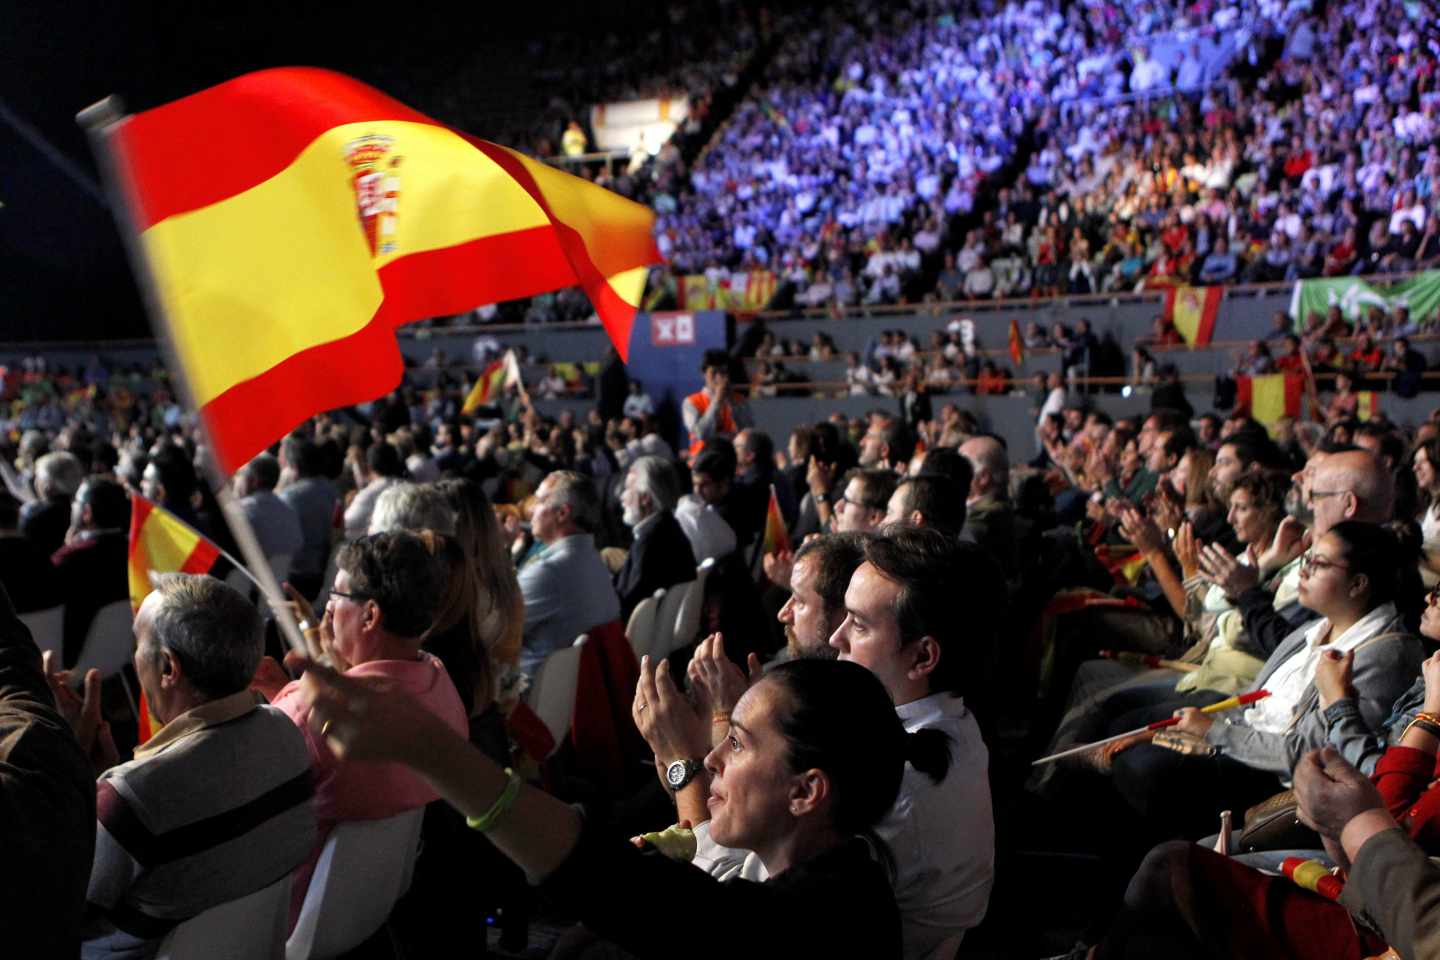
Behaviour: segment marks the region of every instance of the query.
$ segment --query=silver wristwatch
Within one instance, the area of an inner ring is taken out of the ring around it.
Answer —
[[[703,763],[699,760],[684,759],[671,762],[666,768],[665,777],[667,785],[673,792],[677,792],[689,784],[703,767]]]

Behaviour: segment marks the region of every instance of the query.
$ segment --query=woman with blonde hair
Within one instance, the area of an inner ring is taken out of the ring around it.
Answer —
[[[1216,499],[1208,479],[1214,464],[1214,454],[1207,447],[1195,446],[1186,451],[1172,475],[1172,481],[1178,475],[1183,475],[1183,485],[1176,483],[1176,490],[1184,495],[1185,513],[1192,522],[1202,522],[1224,512],[1224,508]]]
[[[487,661],[483,690],[477,689],[473,712],[480,713],[497,700],[506,701],[515,676],[523,629],[523,602],[514,565],[510,558],[495,512],[482,488],[476,482],[460,479],[448,479],[436,484],[457,513],[456,538],[463,552],[470,588],[464,612],[473,638]]]

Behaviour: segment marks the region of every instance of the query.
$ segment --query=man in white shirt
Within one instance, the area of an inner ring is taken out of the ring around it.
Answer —
[[[675,508],[675,516],[690,543],[696,562],[701,564],[707,559],[718,559],[734,552],[737,545],[737,538],[734,530],[712,505],[708,504],[697,495],[692,493],[681,498]]]
[[[1136,51],[1136,62],[1130,78],[1130,90],[1137,93],[1164,85],[1169,80],[1169,70],[1156,59],[1148,55],[1148,52],[1142,49]]]
[[[1059,373],[1053,372],[1045,375],[1046,398],[1039,412],[1036,423],[1037,439],[1040,428],[1052,414],[1061,413],[1064,409],[1066,401],[1066,394],[1063,377]]]
[[[638,420],[643,417],[654,415],[655,411],[654,403],[651,397],[644,392],[642,383],[637,380],[631,380],[629,384],[629,393],[624,402],[622,409],[623,415]]]
[[[994,870],[994,829],[988,774],[988,753],[975,720],[959,694],[974,660],[961,655],[961,649],[987,637],[987,626],[969,616],[962,635],[956,609],[979,615],[984,606],[985,589],[1004,589],[991,563],[978,550],[933,530],[902,528],[884,537],[864,538],[864,561],[851,578],[845,594],[844,616],[829,642],[840,658],[865,665],[884,683],[908,732],[936,728],[950,739],[950,765],[939,783],[907,764],[897,804],[875,829],[895,860],[894,892],[902,918],[903,956],[909,960],[953,957],[966,930],[981,922],[988,905]],[[697,829],[696,865],[720,877],[766,878],[758,857],[714,844],[703,822]]]

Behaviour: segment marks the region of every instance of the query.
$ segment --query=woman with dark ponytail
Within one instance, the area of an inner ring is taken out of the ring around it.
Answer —
[[[637,957],[731,958],[747,949],[763,956],[901,957],[901,923],[887,876],[866,837],[895,803],[908,758],[935,776],[943,771],[944,738],[908,735],[883,684],[867,669],[852,663],[815,660],[785,663],[754,683],[719,724],[724,735],[704,759],[711,830],[720,843],[756,852],[771,875],[765,883],[717,880],[691,864],[639,850],[587,823],[575,808],[519,781],[426,713],[372,685],[311,664],[302,682],[312,727],[345,759],[402,763],[413,767],[552,898],[579,916],[589,929]],[[684,708],[681,697],[662,669],[642,691],[653,699],[637,703],[637,711],[673,712]],[[759,938],[742,942],[718,933],[704,918],[730,918]],[[672,766],[671,783],[684,788],[698,773],[684,762]]]
[[[801,659],[782,664],[769,674],[790,697],[790,713],[779,724],[789,744],[791,766],[796,772],[811,767],[827,769],[838,788],[834,814],[837,830],[858,834],[867,831],[893,806],[904,766],[895,769],[895,783],[877,777],[876,757],[900,757],[937,783],[944,779],[950,763],[950,739],[942,732],[932,728],[908,734],[899,722],[864,726],[834,721],[856,708],[855,698],[880,696],[875,704],[893,707],[885,690],[868,671],[831,671],[825,661]]]

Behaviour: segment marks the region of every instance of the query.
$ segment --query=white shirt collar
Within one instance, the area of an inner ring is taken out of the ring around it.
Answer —
[[[967,713],[963,698],[947,691],[942,691],[896,706],[896,713],[909,731],[912,727],[924,726],[926,722],[945,716],[959,716]]]

